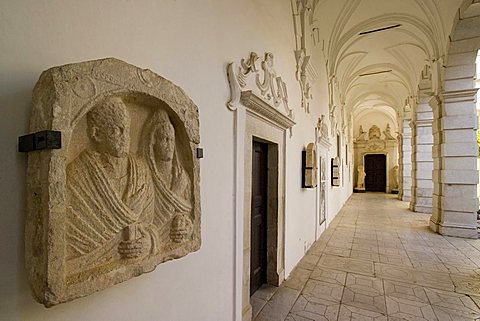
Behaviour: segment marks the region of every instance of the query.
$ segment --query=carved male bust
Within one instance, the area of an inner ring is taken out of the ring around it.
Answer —
[[[196,149],[199,143],[199,128],[198,109],[180,88],[149,70],[141,69],[116,59],[109,58],[52,68],[42,74],[34,90],[31,132],[48,129],[62,131],[62,149],[29,153],[27,174],[27,215],[25,233],[26,261],[27,273],[35,298],[46,306],[50,306],[84,296],[152,270],[160,263],[187,255],[200,248],[200,200],[199,161],[196,157]]]
[[[92,147],[85,150],[67,166],[67,228],[66,232],[67,250],[67,271],[71,274],[78,273],[95,268],[100,268],[119,259],[136,259],[144,257],[153,251],[152,247],[156,238],[152,226],[154,211],[154,197],[151,178],[144,160],[130,153],[130,117],[123,101],[117,97],[110,97],[87,113],[88,132]]]

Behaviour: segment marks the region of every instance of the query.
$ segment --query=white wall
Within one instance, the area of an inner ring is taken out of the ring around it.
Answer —
[[[2,170],[0,174],[0,203],[2,207],[0,218],[0,320],[200,320],[217,321],[234,320],[234,283],[233,251],[234,247],[233,158],[233,114],[224,106],[229,97],[226,64],[231,61],[238,62],[252,50],[261,55],[266,51],[274,52],[276,71],[287,84],[291,106],[295,110],[297,124],[287,146],[286,211],[286,271],[287,275],[314,241],[315,197],[314,191],[301,189],[301,150],[310,142],[314,142],[314,127],[320,114],[328,115],[324,61],[314,61],[321,74],[314,86],[314,99],[309,116],[300,109],[300,90],[295,78],[294,40],[290,1],[266,0],[183,0],[105,1],[17,0],[0,2],[0,97],[2,112],[0,120],[0,141]],[[200,111],[201,145],[205,150],[205,158],[201,160],[202,246],[200,250],[181,259],[158,266],[155,271],[78,300],[47,309],[32,300],[24,272],[23,229],[24,224],[26,155],[16,153],[17,136],[27,133],[32,90],[41,72],[53,66],[111,56],[116,57],[138,66],[150,69],[182,87],[197,105]],[[351,187],[330,189],[328,217],[332,218],[350,194]]]

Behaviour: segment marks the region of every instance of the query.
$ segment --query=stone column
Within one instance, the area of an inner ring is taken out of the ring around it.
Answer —
[[[476,213],[478,206],[476,191],[478,181],[477,160],[478,149],[476,141],[476,133],[477,125],[475,101],[476,89],[443,92],[443,102],[434,96],[430,101],[434,114],[433,132],[434,138],[434,147],[433,151],[434,163],[434,172],[433,177],[434,181],[433,210],[430,222],[431,229],[444,235],[474,238],[478,238]]]
[[[433,165],[432,151],[433,143],[432,127],[433,117],[433,113],[429,103],[429,96],[421,96],[416,107],[411,124],[412,128],[412,186],[411,193],[410,210],[417,212],[428,213],[432,213],[432,205],[433,183],[432,177]]]
[[[403,201],[410,201],[411,197],[411,182],[412,184],[411,173],[412,169],[411,162],[411,136],[410,119],[404,119],[403,122],[401,140],[399,143],[399,171],[400,175],[399,180],[400,186],[399,195],[399,199]]]

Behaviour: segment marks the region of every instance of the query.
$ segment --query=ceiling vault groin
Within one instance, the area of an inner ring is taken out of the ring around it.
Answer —
[[[405,110],[409,108],[408,103],[417,96],[422,70],[427,66],[433,71],[432,83],[433,91],[440,90],[440,80],[449,40],[446,30],[450,30],[462,0],[454,0],[445,3],[432,0],[407,0],[399,2],[376,0],[325,0],[318,3],[314,13],[312,27],[320,35],[316,37],[323,40],[318,47],[324,55],[326,70],[328,75],[330,120],[332,128],[342,128],[349,117],[364,113],[368,110],[382,111],[390,117],[395,117],[398,122],[404,117]],[[372,17],[371,12],[379,13]]]

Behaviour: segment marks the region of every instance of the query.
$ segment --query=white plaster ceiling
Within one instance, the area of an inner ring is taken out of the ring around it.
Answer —
[[[370,110],[382,111],[396,119],[403,116],[403,108],[408,97],[416,96],[421,72],[425,65],[444,58],[447,42],[457,10],[464,0],[319,0],[315,9],[312,27],[320,30],[319,50],[322,50],[326,60],[329,79],[335,79],[341,105],[345,106],[347,113],[353,113],[354,119]],[[360,35],[361,32],[398,25],[401,26],[392,29]]]

